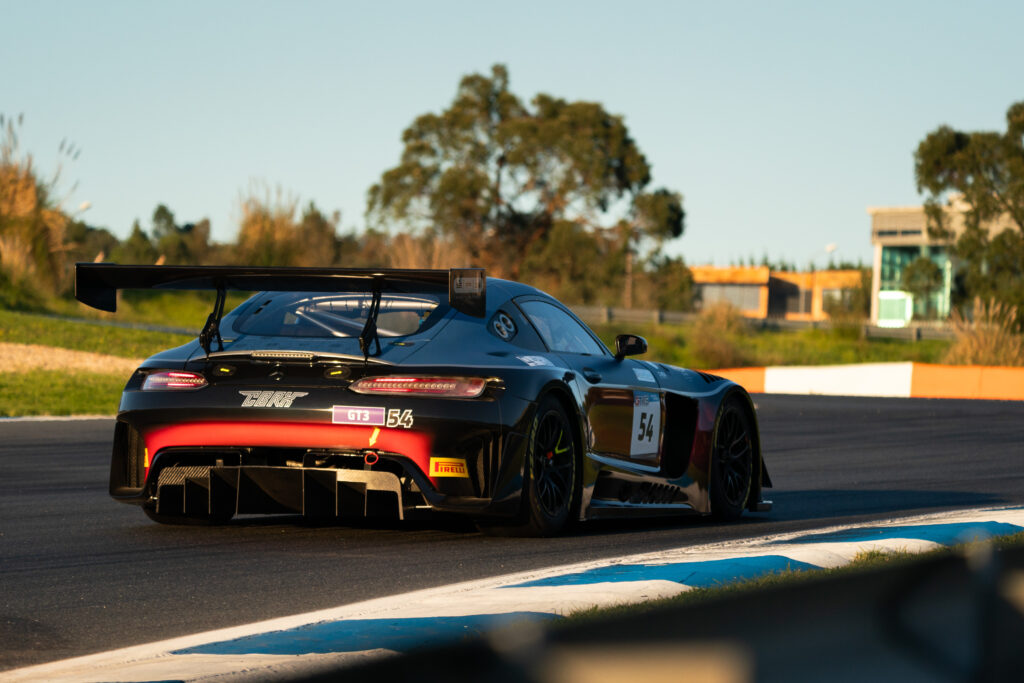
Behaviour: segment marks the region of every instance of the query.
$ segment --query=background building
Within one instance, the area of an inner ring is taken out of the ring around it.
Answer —
[[[740,310],[745,317],[758,319],[777,318],[789,320],[818,321],[828,319],[829,302],[845,302],[861,284],[861,272],[857,270],[830,270],[810,272],[773,271],[766,267],[737,267],[691,266],[699,308],[718,302],[727,302]]]
[[[883,327],[905,327],[913,318],[928,318],[945,319],[950,315],[956,265],[950,249],[965,228],[963,213],[968,207],[954,197],[946,209],[946,223],[952,234],[948,239],[932,237],[928,232],[926,215],[923,207],[868,207],[872,225],[871,241],[874,247],[872,275],[871,323]],[[930,259],[941,271],[941,284],[926,297],[916,297],[906,290],[904,274],[908,266],[920,257]],[[985,224],[991,236],[1010,226],[1008,219]]]

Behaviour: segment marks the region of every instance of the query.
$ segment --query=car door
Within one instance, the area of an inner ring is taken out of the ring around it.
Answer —
[[[558,354],[575,373],[584,401],[589,434],[589,448],[593,454],[656,469],[660,466],[660,448],[663,423],[662,393],[654,375],[644,364],[628,359],[617,360],[582,322],[565,309],[541,297],[521,297],[515,301],[551,352]]]

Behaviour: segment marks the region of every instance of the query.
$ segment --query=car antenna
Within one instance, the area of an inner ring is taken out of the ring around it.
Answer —
[[[375,344],[376,348],[374,355],[378,355],[382,352],[377,332],[377,318],[379,311],[381,300],[381,284],[379,278],[374,278],[373,282],[372,299],[366,322],[358,338],[360,349],[364,355],[364,364],[368,361],[371,342]]]
[[[214,337],[218,345],[218,351],[223,351],[223,341],[219,330],[219,326],[223,313],[226,297],[226,289],[222,281],[218,281],[217,286],[217,294],[214,308],[208,317],[206,322],[199,335],[199,342],[205,353],[208,360]]]

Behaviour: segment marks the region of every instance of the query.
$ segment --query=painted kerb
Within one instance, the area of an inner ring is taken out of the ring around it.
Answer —
[[[739,383],[752,393],[768,393],[816,395],[1003,400],[1024,400],[1024,368],[981,366],[959,366],[909,363],[878,363],[845,365],[729,368],[708,371]]]

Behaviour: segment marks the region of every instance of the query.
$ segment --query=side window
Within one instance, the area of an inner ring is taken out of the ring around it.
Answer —
[[[546,302],[536,301],[519,302],[519,306],[525,313],[551,351],[597,355],[604,355],[605,351],[602,345],[594,339],[586,328],[559,308]]]

